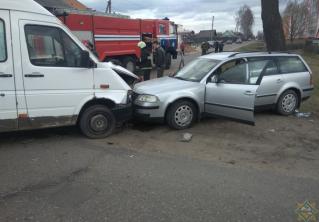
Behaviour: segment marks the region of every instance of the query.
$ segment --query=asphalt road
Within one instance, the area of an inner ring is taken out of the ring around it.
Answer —
[[[219,164],[214,162],[188,158],[176,155],[164,155],[160,153],[152,153],[136,152],[124,147],[116,147],[104,140],[95,141],[84,139],[72,128],[59,129],[2,135],[0,150],[0,173],[1,177],[0,192],[0,221],[129,221],[179,221],[183,222],[192,221],[296,221],[295,209],[298,202],[302,202],[307,199],[314,200],[319,200],[319,183],[318,179],[295,177],[264,171]]]
[[[141,149],[135,149],[128,143],[124,146],[114,142],[118,136],[125,141],[126,129],[119,130],[119,134],[103,140],[89,140],[81,136],[75,127],[67,128],[0,134],[0,221],[38,221],[53,222],[60,221],[71,222],[92,221],[123,222],[177,221],[186,222],[215,221],[219,222],[228,221],[298,221],[295,211],[297,204],[309,200],[319,203],[319,179],[315,177],[288,174],[272,170],[265,170],[207,159],[184,155],[178,153],[157,151],[152,149],[157,144]],[[146,134],[141,128],[140,137],[146,135],[151,137],[150,133]],[[190,60],[199,55],[193,54],[186,57]],[[165,130],[169,135],[175,132]],[[170,146],[170,150],[174,150],[176,146]],[[195,147],[199,152],[200,147]]]

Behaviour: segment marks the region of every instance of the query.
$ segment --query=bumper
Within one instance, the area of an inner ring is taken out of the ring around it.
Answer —
[[[161,112],[159,108],[159,106],[148,107],[144,107],[136,105],[134,105],[133,108],[133,115],[134,119],[145,122],[149,122],[162,123],[164,122],[164,114],[161,114]]]
[[[118,105],[114,108],[112,109],[113,113],[114,114],[117,121],[118,122],[125,122],[131,120],[133,116],[133,109],[132,104],[126,104],[124,105]]]

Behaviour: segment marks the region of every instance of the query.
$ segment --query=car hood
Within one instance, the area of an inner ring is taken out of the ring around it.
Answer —
[[[199,83],[197,82],[193,82],[181,80],[169,77],[165,77],[157,79],[156,79],[143,82],[139,83],[134,86],[134,92],[138,93],[139,94],[148,94],[155,95],[163,93],[170,93],[172,92],[195,87],[198,87]]]

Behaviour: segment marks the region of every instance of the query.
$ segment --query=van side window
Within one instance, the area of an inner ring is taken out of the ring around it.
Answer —
[[[297,57],[279,57],[278,60],[279,70],[280,68],[281,73],[285,74],[290,73],[306,72],[308,71],[306,67],[302,61]]]
[[[62,67],[81,67],[81,49],[61,30],[57,28],[53,27],[34,25],[26,25],[25,28],[26,37],[28,50],[31,63],[36,66]]]
[[[6,61],[7,57],[6,46],[5,29],[5,26],[3,20],[0,19],[0,62],[2,62]]]

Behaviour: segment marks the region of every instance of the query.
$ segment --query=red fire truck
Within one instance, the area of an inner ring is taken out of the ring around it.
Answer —
[[[72,10],[55,13],[65,25],[82,41],[87,41],[93,44],[95,49],[98,54],[100,61],[111,61],[114,63],[119,64],[131,71],[135,71],[137,61],[140,57],[140,50],[137,46],[138,42],[145,39],[158,40],[166,52],[166,68],[170,67],[172,58],[176,59],[177,55],[177,26],[172,22],[167,19],[132,19],[122,16],[97,12]],[[147,45],[151,48],[151,43]]]

